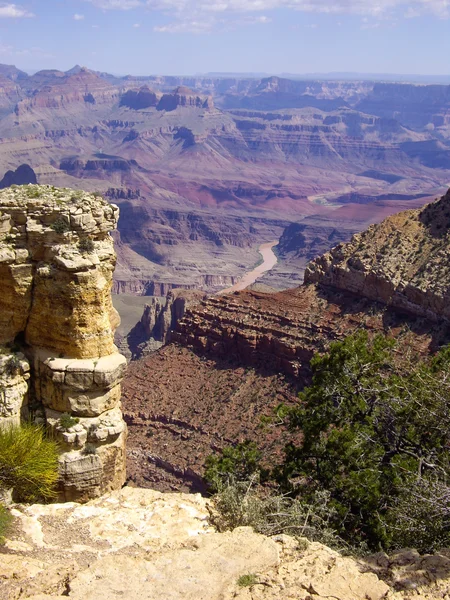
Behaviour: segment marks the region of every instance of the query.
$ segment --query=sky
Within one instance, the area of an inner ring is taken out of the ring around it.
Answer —
[[[446,75],[450,74],[450,0],[111,0],[25,0],[19,3],[0,3],[0,62],[14,65],[29,72],[45,68],[66,70],[77,64],[93,69],[123,75],[189,75],[212,72],[257,73],[279,74],[347,72]]]

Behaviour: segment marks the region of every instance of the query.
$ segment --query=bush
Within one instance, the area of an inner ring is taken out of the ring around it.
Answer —
[[[68,413],[63,413],[60,418],[59,420],[59,424],[62,429],[67,430],[79,423],[79,418],[75,417],[73,417]]]
[[[14,495],[17,501],[28,502],[50,499],[56,496],[55,489],[58,478],[58,454],[57,443],[44,437],[44,428],[31,424],[22,425],[0,430],[0,487],[4,489],[13,488]]]
[[[245,574],[239,577],[237,581],[237,585],[240,587],[249,587],[254,585],[258,583],[258,580],[255,574],[252,574],[248,573],[250,574]]]
[[[89,444],[86,444],[83,450],[83,454],[88,455],[96,455],[97,453],[97,447],[93,444]]]
[[[290,426],[303,432],[303,444],[299,447],[291,445],[286,448],[286,459],[278,475],[284,489],[307,499],[322,489],[330,494],[330,505],[335,512],[330,524],[351,543],[365,543],[371,548],[395,548],[406,544],[422,551],[429,551],[450,543],[449,477],[450,473],[448,450],[450,443],[450,382],[448,375],[450,364],[450,349],[443,349],[434,359],[424,360],[396,349],[394,342],[381,335],[370,340],[365,332],[359,332],[342,341],[332,344],[328,353],[323,356],[315,356],[311,362],[313,374],[312,385],[299,395],[300,403],[290,411]]]
[[[79,241],[78,246],[80,252],[85,253],[93,253],[95,249],[95,246],[93,240],[89,238],[83,238]]]
[[[17,374],[17,373],[21,368],[21,362],[18,356],[17,355],[13,355],[8,361],[5,366],[4,369],[6,374],[10,376],[13,376]]]
[[[255,442],[247,440],[234,446],[227,447],[223,449],[221,455],[211,455],[207,457],[205,464],[205,473],[204,478],[208,484],[210,491],[215,492],[222,488],[231,478],[235,481],[246,481],[257,473],[259,477],[264,479],[267,474],[260,466],[262,456]]]
[[[58,217],[50,227],[58,234],[63,234],[69,231],[70,230],[70,226],[67,220],[62,217]]]
[[[3,544],[7,533],[13,520],[11,513],[0,503],[0,544]]]
[[[237,482],[230,478],[228,482],[221,485],[217,493],[213,498],[217,513],[211,518],[219,531],[233,530],[237,527],[244,526],[252,527],[256,532],[269,536],[278,535],[284,533],[302,539],[307,538],[312,541],[318,541],[327,545],[342,550],[349,546],[338,536],[331,526],[331,522],[334,516],[334,510],[330,505],[330,495],[326,492],[318,492],[307,502],[299,498],[294,498],[275,490],[261,489],[257,484],[257,477],[250,480]]]

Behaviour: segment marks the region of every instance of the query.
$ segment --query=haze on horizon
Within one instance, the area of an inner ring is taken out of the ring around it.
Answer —
[[[342,73],[413,74],[448,77],[450,6],[449,0],[378,0],[374,2],[370,0],[27,0],[20,3],[0,3],[0,62],[13,64],[26,71],[52,68],[67,70],[77,63],[93,69],[118,74],[148,75],[153,74],[191,75],[202,73],[262,73],[273,74]]]

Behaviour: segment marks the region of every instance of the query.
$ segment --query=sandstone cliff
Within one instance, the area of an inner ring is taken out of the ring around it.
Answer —
[[[390,557],[382,553],[362,559],[345,557],[321,544],[282,535],[268,538],[244,527],[219,534],[210,524],[211,504],[200,496],[176,494],[165,495],[151,490],[125,488],[83,506],[78,504],[17,506],[12,510],[16,520],[16,528],[4,551],[0,550],[0,600],[34,599],[43,600],[70,598],[77,600],[104,600],[119,596],[127,600],[270,600],[409,600],[434,600],[447,598],[449,592],[450,552],[421,556],[413,550],[399,552]],[[243,588],[238,583],[240,576],[253,574],[254,584]]]
[[[21,417],[28,414],[42,418],[61,444],[60,467],[61,493],[66,500],[78,499],[84,500],[121,486],[125,477],[125,447],[126,429],[120,408],[120,384],[126,363],[113,344],[113,336],[119,318],[110,301],[115,255],[109,232],[117,226],[118,208],[91,194],[46,186],[28,185],[6,189],[0,193],[0,277],[2,284],[0,295],[0,378],[2,385],[0,396],[0,426],[19,422]],[[73,415],[73,427],[64,427],[60,419],[63,412]]]

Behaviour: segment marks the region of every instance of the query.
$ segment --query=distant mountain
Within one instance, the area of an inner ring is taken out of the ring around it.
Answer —
[[[0,75],[13,81],[18,81],[26,79],[30,76],[27,73],[18,69],[12,65],[8,65],[0,64]]]
[[[416,208],[442,191],[450,180],[450,86],[366,81],[299,80],[273,76],[260,78],[147,76],[119,78],[76,65],[66,72],[46,69],[13,81],[0,73],[0,171],[26,163],[35,170],[41,183],[107,192],[109,188],[121,209],[115,290],[136,295],[186,286],[214,290],[231,283],[258,260],[257,247],[263,242],[282,238],[279,263],[265,279],[274,287],[291,287],[300,281],[307,261],[365,226],[407,206]],[[11,75],[15,68],[5,67]]]

